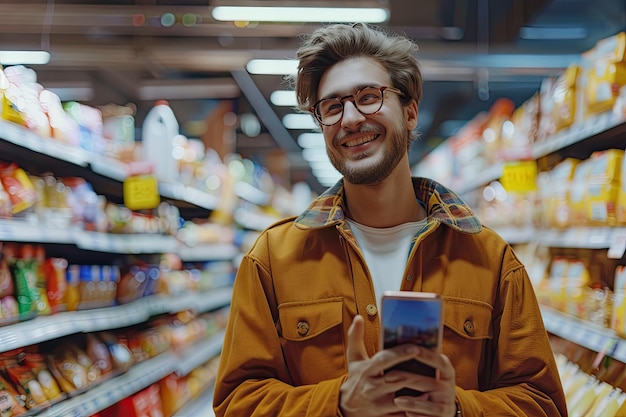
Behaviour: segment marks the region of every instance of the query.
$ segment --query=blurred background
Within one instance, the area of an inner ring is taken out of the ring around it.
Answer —
[[[384,12],[380,25],[407,35],[418,42],[425,80],[418,127],[421,137],[411,150],[411,163],[415,164],[439,144],[455,134],[480,112],[488,111],[498,98],[506,97],[517,107],[539,90],[543,79],[561,73],[599,40],[625,29],[625,6],[623,0],[366,0],[318,1],[121,0],[101,1],[49,0],[6,0],[0,3],[1,29],[0,50],[41,50],[50,52],[49,62],[44,65],[27,65],[37,71],[38,82],[57,93],[62,100],[75,100],[91,106],[129,105],[135,117],[138,140],[143,120],[158,99],[167,99],[180,123],[181,133],[190,138],[198,138],[222,155],[235,152],[280,173],[287,183],[306,182],[318,193],[337,178],[314,175],[309,162],[302,155],[304,137],[299,141],[300,135],[316,131],[309,115],[294,115],[293,98],[282,74],[255,74],[247,65],[254,59],[293,59],[301,34],[311,32],[319,22],[266,22],[250,20],[220,21],[212,13],[221,6],[323,6],[380,9]],[[351,10],[347,15],[349,20],[357,16]],[[281,90],[287,100],[279,101]]]

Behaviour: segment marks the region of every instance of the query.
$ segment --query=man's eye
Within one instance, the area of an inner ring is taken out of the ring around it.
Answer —
[[[326,102],[321,104],[321,113],[324,114],[335,114],[341,111],[342,109],[342,105],[338,101],[332,100],[333,101]]]
[[[374,103],[380,100],[380,98],[377,94],[369,93],[368,94],[364,94],[360,96],[359,97],[359,103],[364,104],[369,104]]]

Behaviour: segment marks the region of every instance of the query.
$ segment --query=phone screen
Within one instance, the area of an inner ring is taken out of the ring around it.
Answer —
[[[387,292],[382,299],[382,325],[383,329],[382,340],[382,348],[389,348],[401,344],[412,343],[426,348],[439,350],[441,341],[442,329],[442,301],[436,294],[407,292],[403,294],[399,292]],[[433,377],[437,376],[437,370],[414,359],[395,366],[391,369],[398,369]],[[416,390],[404,389],[396,395],[420,395]]]

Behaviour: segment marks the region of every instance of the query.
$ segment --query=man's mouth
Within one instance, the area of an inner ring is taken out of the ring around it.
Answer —
[[[377,133],[376,135],[372,135],[364,136],[358,138],[354,140],[349,141],[343,144],[343,146],[348,147],[353,147],[365,144],[374,140],[378,137]]]

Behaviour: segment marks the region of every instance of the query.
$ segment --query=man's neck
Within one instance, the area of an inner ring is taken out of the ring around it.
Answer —
[[[409,222],[419,221],[426,217],[426,210],[417,202],[411,178],[409,167],[405,169],[395,169],[390,176],[380,183],[372,185],[357,185],[344,182],[348,217],[356,222],[367,226],[381,228],[390,227]]]

